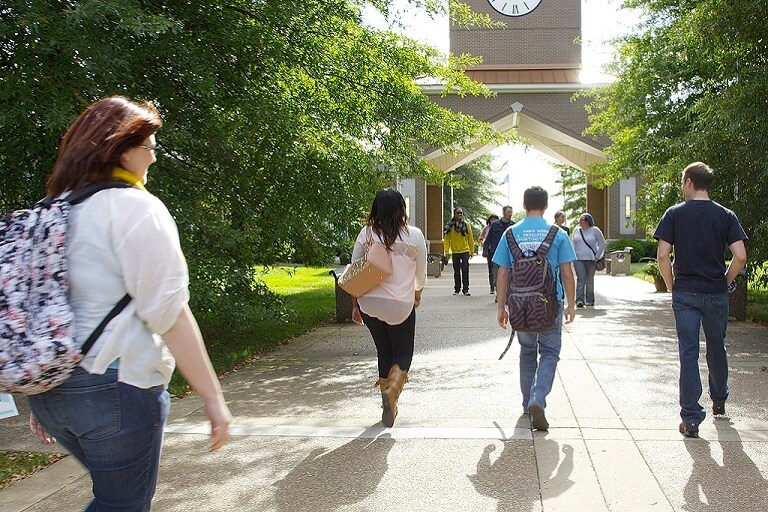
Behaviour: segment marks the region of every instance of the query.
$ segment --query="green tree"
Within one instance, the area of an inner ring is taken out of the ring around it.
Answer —
[[[768,203],[768,188],[764,185],[768,172],[768,103],[764,100],[768,86],[768,3],[760,0],[729,2],[718,0],[625,0],[624,6],[636,9],[644,15],[637,31],[617,41],[617,58],[610,69],[619,79],[597,93],[591,106],[591,134],[609,136],[608,162],[593,169],[603,182],[611,182],[627,176],[640,176],[644,185],[639,194],[644,207],[638,218],[653,226],[667,207],[681,200],[680,172],[691,161],[703,161],[715,168],[716,176],[711,193],[712,198],[736,211],[750,238],[748,268],[751,273],[768,258],[768,223],[763,206]]]
[[[233,313],[264,299],[254,277],[257,264],[268,263],[294,255],[306,261],[322,261],[356,231],[375,191],[391,181],[393,168],[398,175],[436,177],[417,149],[425,146],[461,150],[466,141],[499,139],[489,125],[439,107],[422,94],[417,81],[429,76],[440,77],[448,90],[487,95],[487,91],[456,70],[455,64],[471,62],[466,56],[447,60],[434,49],[402,36],[365,27],[358,6],[342,0],[268,2],[239,0],[216,2],[104,0],[53,2],[11,0],[0,6],[0,164],[0,205],[6,210],[30,204],[42,195],[44,180],[52,166],[59,140],[67,126],[88,103],[113,93],[153,101],[166,122],[157,136],[161,154],[150,172],[149,188],[167,203],[179,226],[192,277],[192,295],[196,309]],[[386,11],[387,1],[376,5]]]
[[[560,171],[560,179],[556,180],[560,186],[560,190],[553,195],[563,197],[564,203],[563,210],[566,215],[566,219],[574,219],[586,211],[586,172],[570,165],[557,163],[553,165]]]
[[[497,185],[491,177],[492,169],[492,159],[490,155],[484,155],[458,168],[447,175],[443,187],[443,216],[446,221],[453,217],[453,207],[450,203],[451,199],[451,186],[453,190],[453,196],[454,206],[462,208],[465,214],[465,219],[473,225],[475,234],[480,234],[478,229],[483,227],[488,216],[492,213],[485,205],[494,203],[499,195],[496,189]]]

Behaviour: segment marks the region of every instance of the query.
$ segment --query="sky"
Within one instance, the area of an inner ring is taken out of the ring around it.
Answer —
[[[492,177],[499,183],[510,173],[509,182],[498,186],[499,198],[497,204],[488,205],[491,210],[501,212],[501,207],[509,203],[515,211],[521,211],[523,191],[532,185],[541,185],[550,192],[549,208],[546,215],[550,217],[563,206],[563,198],[553,196],[558,189],[559,172],[551,165],[557,162],[537,150],[519,145],[506,145],[492,151],[494,172]],[[582,0],[582,36],[583,44],[581,82],[586,83],[605,83],[611,81],[611,77],[602,71],[603,66],[611,60],[612,50],[610,40],[631,29],[637,18],[633,13],[620,9],[621,0]],[[432,19],[422,12],[412,11],[403,16],[412,21],[404,32],[413,38],[429,44],[447,54],[449,47],[449,31],[447,18]],[[387,26],[372,13],[365,17],[374,26]]]

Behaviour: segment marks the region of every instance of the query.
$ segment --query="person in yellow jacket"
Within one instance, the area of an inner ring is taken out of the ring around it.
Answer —
[[[474,240],[471,226],[465,222],[462,208],[455,208],[453,217],[450,222],[446,224],[443,231],[444,237],[444,253],[446,257],[451,253],[454,272],[454,295],[458,295],[460,291],[466,296],[470,296],[469,287],[469,260],[474,253]]]

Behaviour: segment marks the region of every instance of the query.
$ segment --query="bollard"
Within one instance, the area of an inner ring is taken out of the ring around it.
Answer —
[[[330,270],[328,274],[334,276],[335,286],[336,320],[338,322],[347,322],[352,320],[352,297],[338,285],[338,278],[341,273],[337,274],[335,270]]]

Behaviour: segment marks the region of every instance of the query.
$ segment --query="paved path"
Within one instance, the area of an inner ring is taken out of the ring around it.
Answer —
[[[768,499],[768,328],[735,321],[728,326],[732,397],[727,406],[730,417],[705,420],[698,440],[684,440],[677,431],[677,354],[669,294],[654,294],[652,285],[629,277],[596,276],[597,307],[579,310],[576,321],[565,328],[558,377],[548,403],[549,431],[532,433],[522,412],[517,369],[519,347],[515,343],[503,360],[497,360],[508,338],[495,324],[493,297],[489,296],[484,262],[475,257],[471,266],[471,297],[453,296],[450,266],[440,279],[430,279],[417,319],[416,355],[394,429],[382,428],[375,376],[375,352],[367,330],[351,324],[329,324],[303,336],[222,381],[235,419],[231,443],[215,454],[205,453],[205,426],[197,396],[176,401],[167,433],[154,511],[440,511],[766,511]],[[90,498],[90,481],[76,462],[68,458],[0,493],[2,511],[81,510]],[[0,449],[35,447],[20,418],[0,423]]]

